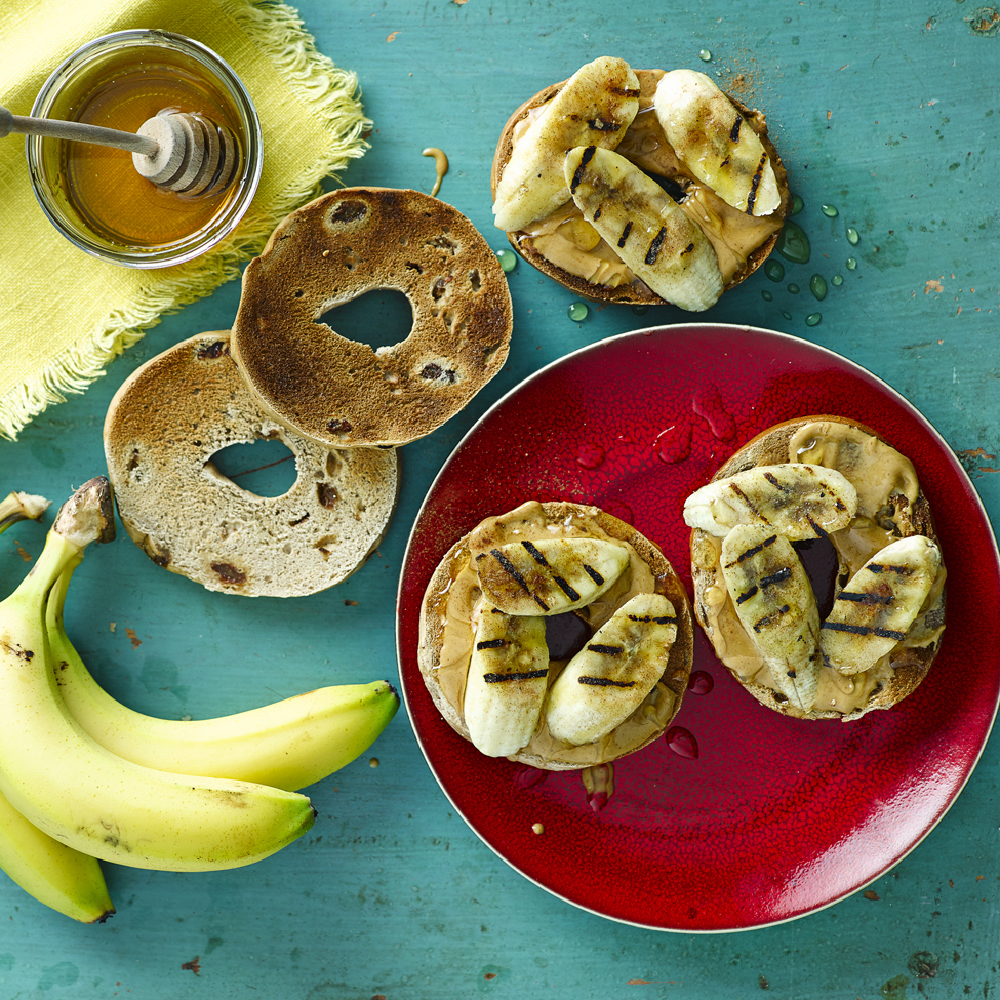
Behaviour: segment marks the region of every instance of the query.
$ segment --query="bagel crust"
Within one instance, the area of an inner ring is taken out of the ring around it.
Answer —
[[[252,393],[271,416],[303,436],[331,448],[400,445],[429,434],[466,405],[501,368],[507,356],[512,327],[512,304],[506,279],[493,251],[464,215],[446,203],[417,191],[357,187],[324,195],[286,216],[262,252],[246,267],[232,341],[233,354]],[[348,340],[318,320],[326,312],[371,290],[393,288],[405,294],[414,313],[412,330],[400,344],[376,349]]]
[[[747,107],[730,93],[726,95],[746,122],[758,134],[773,167],[780,195],[780,205],[769,217],[751,217],[727,205],[702,183],[695,180],[672,150],[652,110],[653,94],[665,70],[639,70],[634,70],[640,84],[639,113],[615,150],[656,179],[667,178],[683,189],[692,219],[708,234],[719,253],[725,291],[742,282],[763,264],[776,243],[790,204],[787,170],[768,136],[765,114]],[[536,247],[537,233],[546,230],[545,219],[527,230],[506,233],[511,246],[527,263],[576,294],[597,301],[646,306],[670,304],[638,279],[612,285],[568,271]],[[491,191],[495,198],[497,184],[511,156],[522,122],[537,114],[560,92],[567,80],[543,88],[520,106],[509,118],[500,135],[491,167]],[[720,218],[725,229],[747,252],[732,254],[713,237]],[[603,240],[590,254],[617,265],[620,258]],[[576,216],[569,201],[570,216]]]
[[[229,354],[229,330],[198,334],[145,363],[122,385],[109,407],[104,430],[105,452],[121,520],[132,540],[157,564],[200,583],[208,590],[252,596],[304,596],[336,585],[356,570],[379,542],[393,510],[398,487],[396,450],[358,449],[346,451],[330,450],[296,435],[261,411],[247,390]],[[266,438],[279,438],[295,456],[297,480],[285,495],[271,498],[252,494],[218,472],[210,459],[220,448]]]
[[[844,676],[826,664],[820,666],[819,692],[811,711],[803,711],[779,692],[737,616],[722,579],[720,556],[722,540],[695,526],[691,534],[692,572],[695,616],[725,667],[761,704],[780,713],[806,719],[858,719],[871,710],[891,708],[920,685],[940,647],[945,615],[945,569],[940,567],[932,589],[906,637],[869,670]],[[715,474],[712,483],[759,466],[780,465],[792,461],[790,454],[798,454],[799,460],[838,469],[836,442],[846,436],[857,440],[872,464],[854,479],[852,469],[840,469],[858,489],[858,511],[847,527],[829,534],[837,563],[834,593],[838,593],[862,564],[891,542],[918,534],[937,542],[930,507],[910,462],[865,425],[832,415],[813,415],[775,425],[754,438],[732,456]]]
[[[661,593],[673,603],[678,620],[677,635],[659,681],[631,716],[596,743],[575,746],[555,739],[548,731],[543,712],[529,744],[507,758],[549,771],[579,769],[611,761],[641,749],[664,732],[679,709],[691,668],[693,652],[693,620],[685,588],[660,550],[635,528],[595,507],[560,502],[528,503],[501,517],[487,519],[453,545],[439,563],[426,590],[421,609],[417,657],[419,668],[436,707],[451,727],[468,741],[470,736],[463,712],[465,686],[475,637],[470,619],[481,594],[471,552],[509,540],[537,537],[584,537],[612,539],[626,544],[631,562],[617,586],[586,608],[557,617],[566,618],[574,614],[590,636],[616,609],[637,593]],[[548,688],[570,657],[558,658],[554,642],[550,637],[553,655]]]

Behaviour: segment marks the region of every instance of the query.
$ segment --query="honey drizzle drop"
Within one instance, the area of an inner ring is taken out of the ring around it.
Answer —
[[[435,147],[430,147],[423,150],[422,155],[426,157],[433,157],[435,162],[436,172],[436,181],[430,193],[432,197],[436,197],[440,190],[443,178],[448,171],[449,165],[447,155],[441,150]]]

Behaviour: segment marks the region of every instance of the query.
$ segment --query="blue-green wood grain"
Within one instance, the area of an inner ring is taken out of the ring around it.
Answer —
[[[761,272],[727,295],[705,318],[781,329],[838,352],[874,371],[918,407],[962,457],[994,522],[1000,513],[997,184],[1000,119],[1000,36],[976,30],[993,16],[970,0],[841,2],[762,0],[747,3],[513,2],[422,3],[304,0],[298,7],[323,52],[359,72],[366,110],[374,122],[370,152],[344,174],[345,183],[431,189],[435,170],[421,150],[438,145],[452,161],[440,195],[466,213],[497,249],[506,243],[490,222],[489,167],[499,129],[520,101],[600,54],[622,55],[636,66],[702,68],[763,109],[805,208],[796,218],[811,240],[812,258],[773,283]],[[434,783],[401,712],[370,753],[311,790],[320,816],[310,835],[254,868],[188,876],[109,868],[118,915],[105,926],[81,927],[44,909],[0,879],[0,998],[289,998],[293,1000],[424,1000],[480,996],[590,1000],[681,998],[696,1000],[994,997],[1000,977],[1000,760],[994,740],[954,808],[924,842],[864,894],[791,924],[738,934],[674,935],[619,925],[569,907],[508,868],[471,833]],[[202,717],[236,711],[319,685],[397,676],[393,616],[395,589],[409,527],[436,470],[481,412],[532,370],[578,347],[626,329],[687,319],[673,308],[595,310],[579,325],[565,317],[571,295],[522,265],[510,277],[516,322],[509,364],[467,409],[427,439],[401,449],[403,485],[396,514],[377,555],[340,587],[304,600],[242,600],[214,594],[156,567],[126,539],[87,555],[70,594],[67,624],[96,675],[123,701],[153,715]],[[1,487],[44,493],[58,501],[104,466],[100,430],[111,395],[133,369],[186,335],[231,325],[240,290],[233,283],[158,325],[83,395],[46,411],[14,442],[0,442]],[[19,524],[0,541],[0,579],[8,588],[28,568],[17,548],[38,555],[43,527]],[[821,304],[807,290],[814,272],[830,284]]]

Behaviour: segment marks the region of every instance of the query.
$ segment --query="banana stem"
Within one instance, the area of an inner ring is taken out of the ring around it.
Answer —
[[[47,534],[44,548],[42,553],[27,575],[9,599],[32,601],[38,603],[43,608],[49,592],[65,568],[75,559],[82,556],[82,550],[52,528]]]
[[[66,502],[56,516],[52,529],[82,550],[94,540],[100,544],[112,541],[116,537],[111,485],[106,477],[100,476],[92,479],[79,488]]]
[[[75,568],[83,557],[83,549],[93,541],[104,542],[114,537],[114,521],[111,506],[111,486],[104,476],[92,479],[79,488],[61,508],[47,534],[43,552],[11,597],[39,601],[44,614],[47,595],[64,570],[71,565]]]
[[[49,593],[46,604],[46,628],[48,632],[64,630],[64,613],[67,594],[74,570],[82,561],[84,553],[80,552],[77,558],[68,563],[54,583]]]
[[[35,520],[40,518],[51,503],[44,497],[13,491],[0,501],[0,533],[19,521],[30,519]]]

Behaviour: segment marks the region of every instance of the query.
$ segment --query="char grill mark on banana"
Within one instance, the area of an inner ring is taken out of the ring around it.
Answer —
[[[768,525],[736,525],[723,539],[721,557],[722,573],[737,616],[771,674],[776,690],[806,711],[810,711],[815,700],[820,662],[817,647],[819,619],[816,603],[806,572],[787,537],[770,532]]]
[[[538,565],[551,571],[553,581],[570,601],[580,601],[580,594],[568,582],[568,581],[551,567],[543,553],[529,540],[521,543],[524,549]],[[604,587],[605,580],[601,573],[587,562],[581,564],[583,570],[591,579],[597,587]]]
[[[523,575],[505,554],[497,548],[490,549],[490,555],[524,594],[529,597],[543,612],[549,611],[549,605],[537,594],[532,592]],[[482,570],[479,577],[482,578]]]
[[[469,668],[463,709],[472,742],[483,754],[496,757],[514,754],[529,742],[537,724],[547,689],[549,654],[545,636],[545,618],[537,615],[512,616],[480,605],[476,612],[475,645]]]
[[[680,623],[677,615],[663,614],[656,615],[648,614],[627,613],[628,622],[639,624],[667,625],[676,627]],[[637,682],[634,678],[630,680],[621,680],[603,676],[592,676],[581,674],[576,677],[578,683],[599,686],[611,686],[625,688],[634,688]],[[620,657],[626,652],[626,646],[621,643],[614,644],[595,642],[591,642],[585,648],[592,652],[611,657]]]
[[[666,597],[656,594],[639,594],[615,611],[589,644],[572,658],[552,686],[546,710],[546,721],[554,738],[576,745],[594,742],[607,734],[636,710],[661,677],[667,665],[670,650],[676,640],[678,621],[673,604]]]
[[[756,214],[754,211],[759,189],[764,176],[765,169],[768,165],[768,160],[766,152],[761,154],[761,158],[755,171],[751,183],[751,189],[747,197],[747,206],[746,210],[747,214]],[[723,165],[729,163],[727,158]]]
[[[939,548],[926,536],[914,535],[891,543],[880,551],[854,574],[836,598],[830,614],[823,624],[820,636],[821,648],[826,662],[841,673],[852,674],[871,669],[879,658],[890,652],[896,644],[905,640],[911,626],[923,608],[941,567],[941,557]]]
[[[609,589],[629,564],[628,550],[619,544],[596,538],[573,537],[511,543],[493,548],[475,556],[480,586],[486,600],[505,613],[514,615],[555,614],[571,611],[590,603]]]
[[[790,578],[792,570],[788,567],[782,567],[771,574],[760,579],[759,584],[752,585],[749,590],[743,592],[736,597],[736,605],[741,604],[757,595],[761,590]],[[775,536],[772,536],[772,542]]]
[[[568,150],[578,146],[599,146],[611,149],[617,146],[638,110],[639,80],[624,59],[604,56],[578,70],[530,125],[514,148],[497,184],[493,209],[496,227],[507,232],[518,231],[553,212],[570,199],[570,195],[562,170],[562,161]]]
[[[539,669],[515,673],[504,674],[498,673],[489,673],[483,674],[484,682],[488,684],[495,683],[501,683],[511,681],[522,681],[547,677],[548,669]]]
[[[620,258],[656,294],[689,311],[702,311],[713,305],[722,293],[723,283],[716,252],[703,232],[658,184],[627,159],[609,150],[591,146],[574,148],[565,157],[564,172],[574,203],[609,245],[617,246]]]
[[[592,643],[587,645],[586,649],[606,655],[614,656],[619,655],[624,652],[624,646],[620,645],[613,645],[597,643]],[[603,679],[580,677],[579,683],[613,683],[622,686],[630,686],[635,683],[631,681],[627,682],[621,681],[617,682]]]
[[[729,566],[737,565],[755,556],[777,541],[777,535],[770,535],[758,543],[736,553],[732,563],[726,564]]]
[[[800,463],[791,463],[785,465],[759,466],[704,486],[688,496],[684,506],[684,522],[718,537],[725,536],[730,529],[739,524],[763,524],[791,539],[822,537],[848,526],[857,511],[857,495],[854,486],[836,470]]]
[[[586,676],[578,678],[578,683],[599,686],[611,686],[623,688],[630,688],[635,686],[636,681],[618,681],[607,678],[597,677],[589,677]],[[609,655],[613,655],[623,652],[623,649],[603,648],[588,647],[589,649]]]
[[[661,227],[653,238],[648,247],[644,259],[644,263],[649,267],[655,266],[657,260],[667,234],[667,227]],[[681,253],[681,255],[691,252],[695,244],[689,243]]]
[[[671,146],[690,171],[730,205],[751,215],[762,216],[771,214],[780,204],[781,198],[773,168],[762,142],[752,127],[744,127],[744,119],[724,93],[704,74],[689,70],[674,70],[661,78],[654,95],[654,110]]]

